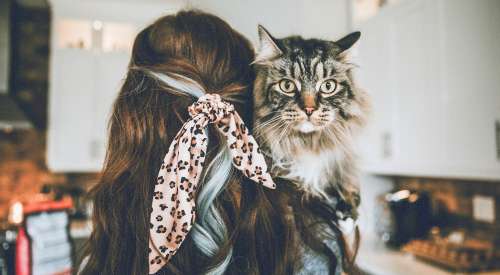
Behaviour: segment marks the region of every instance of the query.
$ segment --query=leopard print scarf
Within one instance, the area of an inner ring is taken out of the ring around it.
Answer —
[[[203,168],[207,149],[207,136],[205,128],[210,124],[215,124],[217,129],[227,138],[227,143],[233,159],[233,165],[247,177],[264,186],[272,189],[276,187],[268,171],[264,157],[261,153],[255,140],[249,133],[240,116],[236,113],[232,104],[222,101],[219,95],[213,94],[206,94],[188,108],[191,119],[185,123],[172,142],[161,166],[154,190],[154,197],[152,201],[152,212],[150,218],[149,260],[149,273],[153,274],[160,270],[170,260],[186,237],[195,220],[195,195]]]

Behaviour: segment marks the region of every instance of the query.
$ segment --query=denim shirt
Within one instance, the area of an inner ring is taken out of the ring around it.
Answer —
[[[325,255],[319,254],[309,247],[302,242],[301,242],[300,246],[301,264],[301,269],[294,273],[298,275],[303,275],[330,274],[329,267],[329,261]],[[338,244],[336,236],[329,228],[325,226],[324,233],[325,231],[323,243],[330,249],[332,250],[336,257],[337,262],[336,271],[332,274],[338,275],[342,274],[343,270],[342,265],[342,256],[340,248]]]

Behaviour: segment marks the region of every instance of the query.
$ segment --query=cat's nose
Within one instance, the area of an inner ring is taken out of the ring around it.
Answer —
[[[311,116],[315,109],[316,108],[307,107],[303,109],[305,110],[305,113],[309,116]]]

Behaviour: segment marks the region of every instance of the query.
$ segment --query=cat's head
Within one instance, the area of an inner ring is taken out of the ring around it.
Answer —
[[[288,135],[321,135],[327,132],[335,132],[335,128],[343,125],[349,121],[362,122],[364,101],[362,92],[356,89],[351,74],[351,70],[354,66],[348,61],[348,50],[359,40],[360,32],[354,32],[336,41],[331,41],[315,39],[304,39],[298,36],[293,36],[280,39],[275,38],[261,26],[259,27],[260,48],[254,62],[257,69],[257,77],[254,90],[256,109],[255,115],[257,131],[264,131],[270,127],[286,129]]]

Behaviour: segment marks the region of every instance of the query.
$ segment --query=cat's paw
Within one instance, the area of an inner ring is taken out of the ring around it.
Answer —
[[[342,196],[343,198],[339,200],[336,206],[336,209],[337,217],[342,220],[347,220],[345,219],[351,218],[355,221],[358,217],[358,208],[360,204],[361,200],[360,196],[358,192],[351,192]]]

